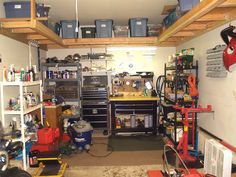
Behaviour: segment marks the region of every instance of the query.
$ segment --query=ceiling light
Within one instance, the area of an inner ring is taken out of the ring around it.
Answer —
[[[157,47],[110,47],[106,49],[108,50],[107,51],[113,52],[114,51],[127,51],[125,52],[132,51],[153,51],[157,50]]]

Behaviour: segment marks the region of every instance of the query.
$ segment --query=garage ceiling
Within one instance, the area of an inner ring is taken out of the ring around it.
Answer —
[[[176,5],[178,0],[78,0],[79,21],[81,25],[93,25],[95,19],[114,19],[114,24],[119,25],[123,25],[127,24],[129,18],[138,17],[146,17],[149,19],[149,23],[157,24],[162,22],[162,20],[165,16],[161,14],[165,5]],[[50,18],[58,20],[64,19],[66,20],[71,19],[75,19],[75,0],[40,0],[36,1],[51,5]]]

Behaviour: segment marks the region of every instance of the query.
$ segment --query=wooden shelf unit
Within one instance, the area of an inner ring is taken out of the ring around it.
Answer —
[[[35,18],[35,0],[31,0],[31,18],[7,19],[0,19],[0,33],[9,37],[25,43],[28,43],[29,40],[34,40],[38,41],[41,47],[45,49],[64,48],[83,48],[117,46],[125,46],[129,45],[136,46],[144,45],[153,46],[176,46],[200,35],[216,28],[222,25],[230,22],[236,18],[236,0],[203,0],[196,6],[194,8],[179,19],[171,26],[162,32],[159,37],[138,37],[116,38],[101,38],[63,39],[57,35],[50,29],[41,23],[40,20],[47,20],[47,18]]]

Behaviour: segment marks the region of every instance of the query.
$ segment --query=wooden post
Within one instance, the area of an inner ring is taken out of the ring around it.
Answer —
[[[31,0],[30,2],[31,2],[30,6],[31,4],[30,8],[31,6],[31,22],[36,19],[36,4],[35,0]]]

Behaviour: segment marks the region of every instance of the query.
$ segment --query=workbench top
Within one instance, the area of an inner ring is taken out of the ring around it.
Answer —
[[[159,97],[143,96],[122,96],[118,97],[111,97],[110,96],[109,101],[113,102],[111,101],[158,101],[160,100]]]

